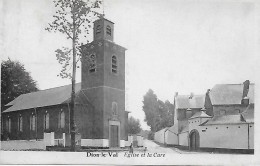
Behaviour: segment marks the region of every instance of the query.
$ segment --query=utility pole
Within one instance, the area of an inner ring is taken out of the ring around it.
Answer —
[[[71,130],[70,128],[71,142],[71,151],[75,151],[75,127],[74,120],[75,102],[75,84],[76,66],[76,56],[75,39],[76,33],[75,16],[74,6],[75,4],[73,0],[72,12],[73,26],[72,47],[73,49],[73,59],[72,66],[73,64],[72,79],[72,84],[71,101],[70,119],[70,124]]]

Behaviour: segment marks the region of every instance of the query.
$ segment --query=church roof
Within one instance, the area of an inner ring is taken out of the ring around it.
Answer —
[[[228,124],[237,124],[246,123],[246,122],[242,115],[240,114],[236,114],[238,115],[227,115],[219,116],[215,116],[211,119],[201,124],[201,126],[212,125]]]
[[[71,92],[72,87],[71,84],[67,85],[39,91],[34,92],[20,95],[15,99],[6,105],[7,106],[12,106],[7,109],[3,112],[11,112],[21,110],[29,109],[33,108],[49,106],[61,104],[70,102]],[[81,83],[77,83],[76,85],[75,83],[75,90],[76,96],[79,96],[83,91],[81,93]],[[77,97],[76,98],[76,103],[77,101]]]
[[[197,112],[191,117],[188,119],[201,118],[211,118],[211,116],[207,115],[204,111],[200,111],[198,112]]]
[[[205,95],[195,95],[190,99],[189,100],[190,95],[179,95],[175,97],[176,104],[176,108],[179,109],[198,108],[202,108],[204,107],[205,99]]]
[[[212,104],[213,105],[224,105],[237,104],[241,104],[241,102],[243,94],[243,89],[244,85],[242,84],[217,84],[211,89],[210,93],[209,93]],[[248,95],[250,103],[254,103],[254,84],[250,84],[249,86],[249,90]]]

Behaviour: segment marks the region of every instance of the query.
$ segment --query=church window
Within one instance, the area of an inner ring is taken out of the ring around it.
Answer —
[[[49,114],[46,110],[46,113],[44,115],[44,128],[45,130],[49,129]]]
[[[117,115],[118,113],[118,107],[116,102],[113,102],[112,105],[112,113],[113,115]]]
[[[111,36],[112,32],[111,34],[111,27],[109,25],[106,27],[106,31],[107,35]]]
[[[96,55],[92,54],[90,56],[89,62],[90,60],[89,67],[89,72],[92,73],[96,71]]]
[[[116,56],[112,56],[112,71],[113,73],[117,73],[117,57]]]
[[[9,133],[11,133],[11,118],[8,116],[6,123],[6,128]]]
[[[58,126],[58,128],[64,128],[65,126],[65,114],[63,110],[62,109],[59,113]]]
[[[33,113],[30,117],[30,129],[31,131],[35,131],[36,123],[36,118],[34,114]]]
[[[21,115],[21,113],[18,117],[18,131],[22,132],[23,130],[23,119]]]
[[[96,30],[96,34],[101,33],[101,25],[97,25]]]

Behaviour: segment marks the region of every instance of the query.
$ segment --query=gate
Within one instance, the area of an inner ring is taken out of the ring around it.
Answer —
[[[189,145],[190,149],[190,150],[194,151],[199,150],[199,145],[200,147],[199,142],[200,144],[199,132],[196,130],[192,130],[190,133],[190,137],[189,135],[190,141],[189,139],[190,147]]]

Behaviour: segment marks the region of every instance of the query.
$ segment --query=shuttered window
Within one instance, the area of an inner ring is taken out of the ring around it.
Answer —
[[[89,62],[90,60],[89,65],[89,72],[92,73],[96,71],[96,55],[92,54],[90,56]]]
[[[116,56],[112,56],[112,71],[113,73],[117,73],[117,57]]]
[[[111,36],[112,32],[111,31],[111,27],[109,25],[106,27],[106,31],[107,35]]]

